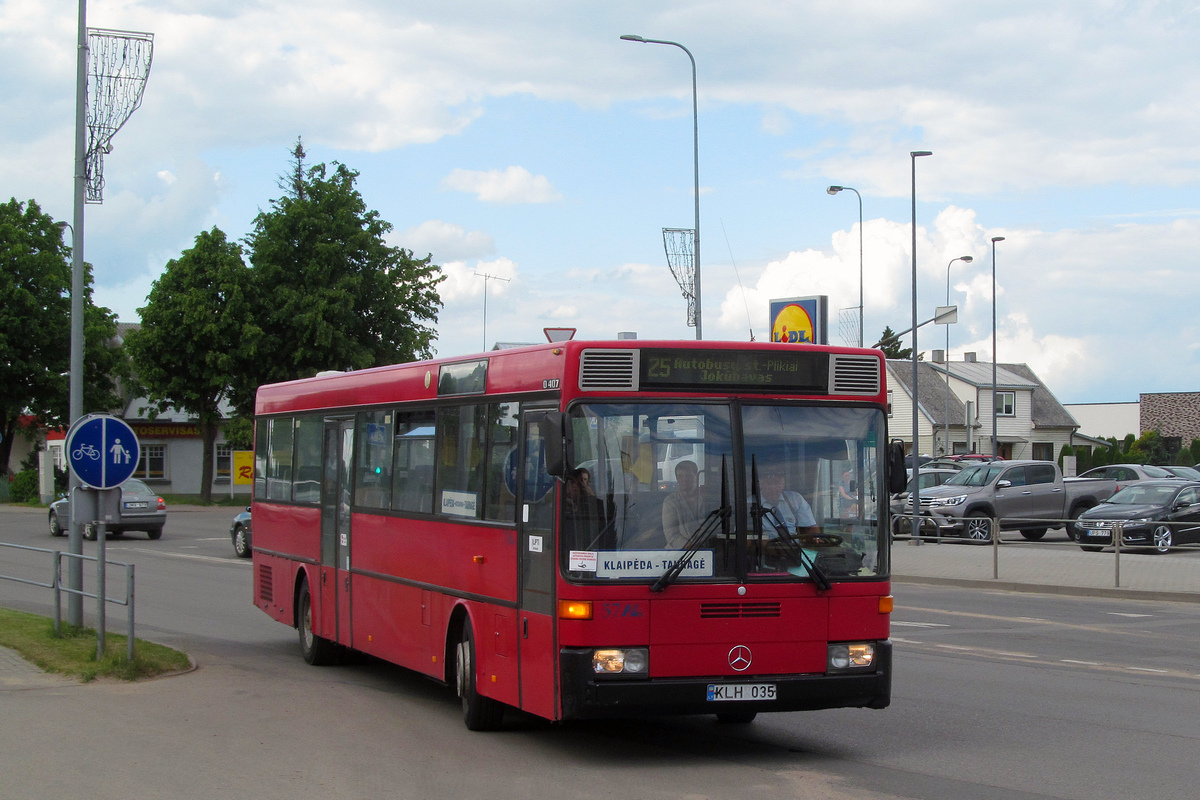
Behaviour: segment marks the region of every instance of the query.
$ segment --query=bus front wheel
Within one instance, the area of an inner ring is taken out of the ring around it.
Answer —
[[[297,610],[297,626],[302,656],[307,663],[314,666],[321,666],[333,663],[335,659],[335,645],[328,640],[315,634],[313,627],[313,614],[311,596],[306,580],[302,585]]]
[[[476,679],[475,651],[471,624],[465,620],[462,633],[456,648],[456,688],[462,704],[464,722],[469,730],[476,731],[495,730],[501,726],[505,707],[499,702],[481,695],[477,692]]]

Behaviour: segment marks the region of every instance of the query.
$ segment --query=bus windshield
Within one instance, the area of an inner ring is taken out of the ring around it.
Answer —
[[[574,466],[563,485],[560,522],[562,567],[570,579],[586,581],[653,581],[684,559],[675,581],[765,580],[780,581],[835,580],[878,578],[886,573],[886,537],[878,514],[882,480],[883,413],[877,408],[821,407],[758,403],[646,403],[585,403],[571,408]]]

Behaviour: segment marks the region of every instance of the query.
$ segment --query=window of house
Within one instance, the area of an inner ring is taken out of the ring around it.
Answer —
[[[996,393],[996,411],[998,416],[1015,416],[1015,392],[1007,391],[1001,391]]]
[[[1034,443],[1032,446],[1032,456],[1033,460],[1051,461],[1055,460],[1054,455],[1054,447],[1053,443]]]
[[[232,463],[232,454],[233,450],[231,445],[227,443],[217,443],[215,446],[215,477],[219,479],[229,479],[231,473]]]
[[[141,444],[140,449],[139,463],[132,476],[145,480],[166,480],[166,458],[167,446],[163,444]]]

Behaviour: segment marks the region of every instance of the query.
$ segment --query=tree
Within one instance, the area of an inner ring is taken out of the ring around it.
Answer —
[[[429,256],[416,260],[410,251],[388,245],[383,238],[393,227],[366,206],[354,183],[359,173],[335,161],[331,175],[323,163],[305,170],[303,146],[296,142],[291,173],[280,181],[286,193],[257,216],[248,239],[256,330],[245,338],[244,374],[232,389],[239,413],[251,414],[255,389],[262,383],[312,376],[319,371],[357,369],[429,357],[440,300],[436,288],[442,277]]]
[[[0,206],[0,436],[0,474],[6,473],[13,437],[22,414],[33,414],[44,425],[61,425],[67,422],[70,348],[70,305],[71,267],[61,228],[32,200],[22,204],[14,198]],[[115,342],[116,320],[108,309],[94,306],[91,299],[91,267],[85,263],[84,330],[84,411],[108,410],[118,402],[113,379],[123,374],[124,356]]]
[[[895,332],[888,325],[883,331],[880,337],[881,344],[880,348],[888,359],[909,360],[912,358],[912,348],[902,348],[900,340]]]
[[[225,234],[216,227],[197,236],[193,247],[167,263],[165,270],[153,285],[144,308],[139,309],[141,328],[130,332],[126,340],[136,374],[152,402],[160,407],[170,405],[195,417],[204,447],[201,478],[201,502],[210,501],[214,467],[214,446],[221,422],[220,402],[227,396],[242,362],[241,345],[248,328],[254,328],[252,309],[248,298],[249,274],[239,244],[227,241]]]

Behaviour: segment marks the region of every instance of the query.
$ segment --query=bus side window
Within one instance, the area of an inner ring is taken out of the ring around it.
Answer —
[[[393,509],[401,511],[431,513],[433,509],[434,443],[435,415],[432,409],[396,413],[392,472],[393,478],[392,499]]]
[[[519,403],[500,403],[488,405],[489,434],[487,468],[487,485],[483,519],[515,523],[516,515],[515,495],[516,481],[515,469],[517,440],[516,436],[519,416]],[[511,475],[505,473],[509,470],[514,470]]]

